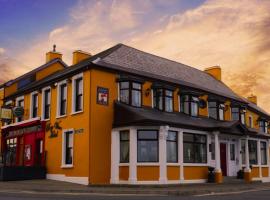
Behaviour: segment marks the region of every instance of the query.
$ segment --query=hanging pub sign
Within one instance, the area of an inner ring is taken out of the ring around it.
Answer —
[[[108,88],[98,87],[97,88],[97,103],[101,105],[108,105],[109,95],[109,90]]]
[[[15,117],[22,117],[24,114],[24,108],[22,107],[17,107],[13,108],[13,113]]]
[[[5,107],[1,107],[0,110],[0,119],[4,121],[8,121],[12,120],[12,109],[10,108]]]

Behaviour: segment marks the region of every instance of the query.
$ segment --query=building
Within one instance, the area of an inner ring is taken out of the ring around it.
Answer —
[[[215,168],[215,181],[221,183],[223,175],[235,177],[242,171],[246,181],[257,180],[270,181],[269,140],[268,125],[270,115],[257,106],[257,96],[252,96],[246,99],[237,95],[221,81],[221,67],[214,67],[201,71],[192,67],[147,53],[122,44],[118,45],[94,55],[79,51],[73,52],[73,65],[68,67],[61,59],[61,54],[54,51],[47,53],[46,64],[29,73],[10,82],[2,87],[4,92],[4,106],[9,106],[18,111],[24,111],[23,115],[17,115],[12,122],[4,124],[1,128],[2,142],[2,152],[6,157],[6,166],[45,166],[47,179],[60,180],[84,184],[141,184],[198,183],[207,181],[209,165]]]

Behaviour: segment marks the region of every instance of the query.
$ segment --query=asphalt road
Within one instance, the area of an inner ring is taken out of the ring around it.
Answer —
[[[70,195],[64,194],[34,193],[6,193],[2,191],[0,194],[0,200],[71,200],[69,199],[76,200],[113,200],[150,200],[233,200],[252,200],[256,199],[263,200],[269,200],[270,192],[269,190],[267,191],[244,192],[242,193],[227,193],[216,195],[192,196],[187,196],[183,197],[179,196],[146,196],[134,195],[130,196],[124,195],[119,196],[109,195],[102,196],[100,195],[86,195],[76,194]]]

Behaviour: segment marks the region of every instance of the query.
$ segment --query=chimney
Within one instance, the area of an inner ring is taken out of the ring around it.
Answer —
[[[257,96],[255,95],[249,95],[251,96],[247,97],[248,101],[249,101],[257,105]]]
[[[90,53],[79,50],[77,50],[73,52],[73,65],[78,63],[81,62],[81,61],[86,59],[92,56]]]
[[[62,60],[62,54],[58,52],[56,52],[56,45],[53,45],[53,50],[49,52],[46,53],[46,63],[47,63],[52,60],[58,58]]]
[[[220,66],[212,66],[214,67],[207,68],[204,70],[205,72],[212,76],[216,79],[220,81],[221,81],[221,70]]]

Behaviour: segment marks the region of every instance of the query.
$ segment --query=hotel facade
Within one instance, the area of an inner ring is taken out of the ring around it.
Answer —
[[[2,180],[37,178],[40,169],[50,179],[86,184],[158,184],[199,183],[208,182],[209,167],[214,168],[215,182],[221,183],[225,176],[237,178],[242,172],[244,180],[248,182],[257,180],[270,181],[269,135],[268,126],[270,115],[258,106],[256,96],[244,98],[236,94],[221,81],[221,67],[212,67],[202,71],[183,64],[153,55],[122,44],[119,44],[95,55],[80,51],[73,52],[73,63],[70,67],[62,61],[62,55],[54,51],[46,53],[46,63],[30,72],[0,86],[0,103],[3,122],[1,126],[1,144],[2,166]],[[26,177],[17,177],[18,170],[25,170]]]

